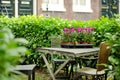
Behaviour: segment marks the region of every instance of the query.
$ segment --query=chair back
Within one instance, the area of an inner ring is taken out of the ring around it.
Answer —
[[[55,48],[56,47],[60,47],[61,39],[61,37],[59,36],[52,36],[51,39],[51,47]]]
[[[110,49],[108,49],[106,43],[105,42],[101,42],[100,45],[100,50],[98,54],[98,58],[97,65],[98,63],[97,67],[97,71],[100,71],[106,68],[105,67],[104,65],[98,65],[101,64],[106,64],[108,62],[108,58],[110,54],[111,50],[110,52]]]

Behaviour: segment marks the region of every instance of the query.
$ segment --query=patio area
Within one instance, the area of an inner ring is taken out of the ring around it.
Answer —
[[[48,80],[49,78],[49,72],[48,74],[47,69],[44,69],[40,70],[36,69],[35,72],[35,80]],[[26,75],[22,76],[20,76],[21,79],[19,80],[28,80],[28,76]]]
[[[40,70],[36,69],[35,72],[35,80],[49,80],[50,75],[46,68],[42,70]],[[23,75],[25,76],[18,76],[22,79],[19,80],[28,80],[28,79],[27,75]],[[114,80],[113,77],[114,76],[108,76],[107,80]],[[62,80],[64,80],[63,78]],[[59,78],[59,80],[60,80],[60,79]],[[85,80],[85,79],[84,78],[84,80]]]

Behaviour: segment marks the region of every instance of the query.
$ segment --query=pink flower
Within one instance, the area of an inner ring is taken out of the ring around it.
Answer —
[[[88,31],[89,33],[95,30],[94,29],[93,27],[89,28]]]
[[[70,28],[71,33],[72,32],[76,31],[75,30],[74,27]]]
[[[63,37],[63,41],[70,42],[81,42],[79,41],[83,42],[86,41],[91,42],[93,39],[92,40],[93,36],[92,32],[94,31],[94,27],[86,28],[88,27],[80,28],[81,27],[77,28],[72,27],[70,28],[64,28],[63,30],[64,34]]]
[[[87,31],[89,29],[87,28],[82,28],[82,31]]]
[[[77,28],[77,30],[76,30],[78,33],[82,31],[82,28]]]
[[[91,26],[90,31],[94,31],[94,27],[92,27]]]
[[[70,29],[66,28],[64,28],[63,31],[68,34],[70,33]]]

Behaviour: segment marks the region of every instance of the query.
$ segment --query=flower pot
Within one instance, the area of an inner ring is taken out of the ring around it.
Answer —
[[[88,42],[84,42],[81,44],[88,44]]]
[[[70,42],[61,42],[61,44],[70,44]]]

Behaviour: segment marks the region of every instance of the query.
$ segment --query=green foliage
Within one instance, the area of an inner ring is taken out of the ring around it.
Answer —
[[[4,26],[11,28],[16,37],[20,38],[23,37],[29,41],[29,44],[27,45],[26,46],[32,50],[34,53],[34,51],[37,47],[42,46],[46,47],[50,46],[50,40],[51,36],[56,36],[61,35],[62,29],[66,27],[67,28],[71,28],[69,27],[73,26],[77,28],[80,27],[94,27],[95,31],[95,34],[94,32],[96,46],[98,46],[101,41],[105,41],[106,39],[105,35],[103,35],[107,32],[113,33],[117,31],[116,30],[118,26],[118,25],[113,17],[113,19],[111,19],[103,17],[99,18],[101,19],[95,20],[86,21],[81,21],[71,20],[71,21],[58,18],[51,18],[53,17],[46,18],[43,16],[31,16],[27,15],[29,16],[21,16],[17,18],[14,18],[0,17],[0,21],[1,27],[5,27]]]
[[[114,70],[113,71],[117,80],[120,80],[120,75],[119,77],[120,73],[120,52],[119,48],[120,46],[120,42],[116,42],[116,41],[120,41],[120,38],[119,40],[113,41],[111,42],[115,43],[111,45],[112,53],[112,54],[109,58],[109,60],[114,68]],[[119,37],[120,37],[120,36],[119,35]]]
[[[62,35],[61,31],[62,33],[63,28],[70,28],[72,26],[76,27],[74,28],[83,27],[94,27],[94,32],[93,36],[96,38],[94,40],[95,46],[99,46],[100,42],[105,41],[111,40],[104,34],[109,33],[113,35],[120,30],[119,28],[118,28],[120,24],[119,19],[120,19],[118,15],[117,19],[115,18],[109,18],[111,19],[104,17],[99,18],[101,19],[85,21],[70,20],[72,21],[59,18],[53,18],[51,17],[47,18],[43,16],[38,16],[32,15],[34,16],[27,15],[29,16],[21,16],[17,18],[11,17],[13,18],[8,18],[4,16],[1,16],[0,19],[0,26],[3,27],[5,26],[10,28],[17,39],[22,37],[29,41],[29,44],[25,45],[25,46],[31,50],[31,54],[29,56],[25,56],[25,62],[23,62],[28,64],[32,63],[35,63],[42,66],[44,65],[43,62],[43,60],[41,58],[41,54],[36,53],[35,51],[37,47],[50,47],[50,45],[51,41],[50,41],[52,36],[55,36]]]
[[[11,31],[10,29],[6,28],[0,28],[0,80],[15,80],[16,77],[13,73],[12,75],[13,69],[13,67],[19,63],[22,59],[21,60],[21,55],[25,53],[27,49],[25,47],[19,46],[18,47],[18,43],[25,42],[23,43],[28,42],[24,39],[23,39],[14,38],[14,36]]]
[[[107,35],[109,39],[108,42],[110,45],[111,50],[112,52],[110,58],[109,56],[109,60],[114,69],[113,70],[113,74],[115,74],[115,76],[116,80],[120,80],[120,75],[119,77],[120,73],[120,31],[119,31],[114,34],[107,33],[106,37]],[[120,30],[120,27],[119,28]]]

